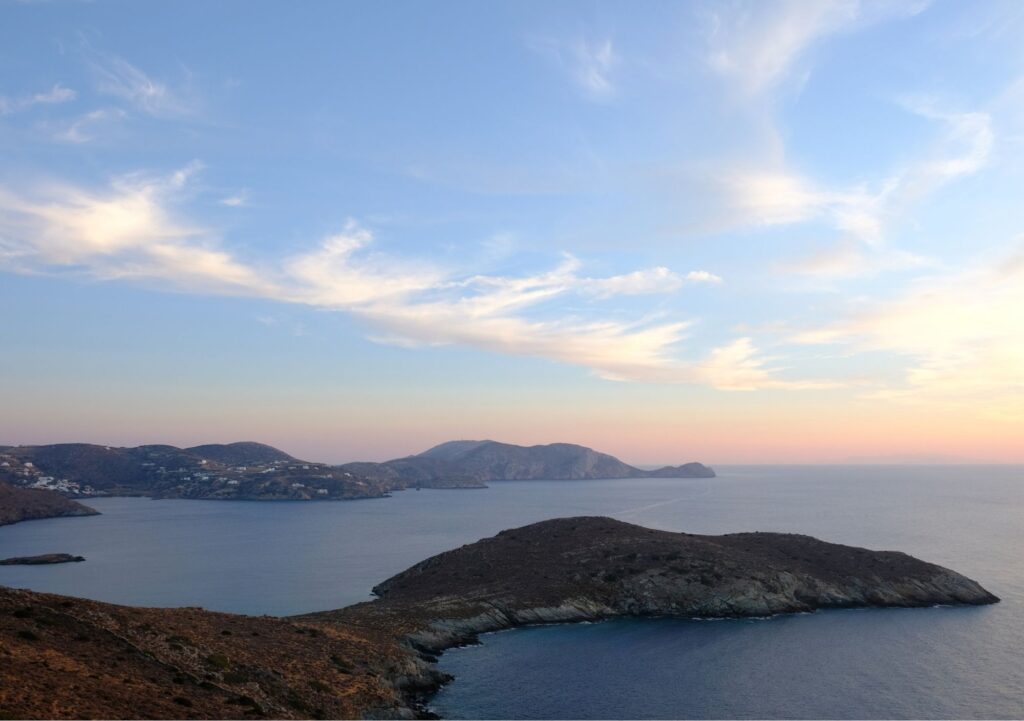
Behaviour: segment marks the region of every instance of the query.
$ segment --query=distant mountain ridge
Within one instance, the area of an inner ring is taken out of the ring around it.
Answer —
[[[419,454],[382,462],[358,462],[336,465],[303,461],[268,445],[252,442],[201,445],[185,448],[155,444],[132,447],[116,447],[78,443],[29,446],[0,447],[0,479],[16,486],[56,491],[67,496],[123,495],[234,500],[331,500],[381,497],[405,488],[484,488],[488,482],[511,480],[577,480],[631,478],[710,478],[714,471],[698,462],[646,471],[626,464],[614,457],[583,446],[565,443],[521,446],[489,440],[476,441],[460,440],[441,444]]]
[[[443,443],[419,454],[376,464],[365,463],[345,464],[343,468],[358,468],[359,472],[372,477],[396,476],[408,480],[430,480],[444,476],[476,480],[482,483],[507,480],[586,480],[628,478],[715,478],[713,469],[696,462],[650,470],[641,469],[627,464],[614,457],[580,445],[564,443],[528,446],[522,446],[489,440],[458,440]]]

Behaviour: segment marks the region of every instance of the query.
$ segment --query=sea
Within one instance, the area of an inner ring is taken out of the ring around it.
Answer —
[[[26,522],[0,528],[0,557],[60,552],[86,556],[84,564],[0,567],[0,584],[134,605],[195,606],[236,613],[284,615],[336,608],[370,598],[373,585],[429,556],[512,527],[554,517],[599,514],[655,528],[709,534],[759,530],[802,533],[838,543],[905,552],[961,572],[1003,599],[996,606],[832,611],[749,620],[650,619],[524,628],[482,636],[480,644],[445,652],[439,666],[456,677],[432,701],[432,710],[446,718],[513,719],[813,719],[942,719],[1024,719],[1024,466],[721,466],[717,478],[496,482],[488,489],[402,491],[390,498],[347,502],[251,502],[99,498],[88,501],[103,515]]]

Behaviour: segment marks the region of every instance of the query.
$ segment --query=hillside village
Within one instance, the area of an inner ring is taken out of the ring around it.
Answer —
[[[7,448],[0,452],[0,479],[17,486],[52,490],[67,496],[83,498],[112,495],[147,495],[160,498],[295,500],[337,500],[386,496],[388,488],[382,483],[359,477],[352,473],[326,464],[300,461],[281,453],[225,454],[217,452],[217,446],[202,447],[215,451],[209,459],[193,449],[183,450],[168,446],[117,448],[79,444],[52,446]]]
[[[64,478],[57,478],[43,473],[30,461],[22,461],[14,455],[7,453],[0,453],[0,479],[17,486],[55,491],[67,496],[86,496],[103,495],[87,484],[83,484]]]

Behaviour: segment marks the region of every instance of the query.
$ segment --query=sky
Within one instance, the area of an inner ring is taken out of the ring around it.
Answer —
[[[447,439],[490,438],[516,443],[576,442],[636,463],[1024,462],[1024,3],[995,1],[565,2],[0,2],[0,444],[82,441],[115,445],[260,440],[314,461],[378,460],[415,453]]]

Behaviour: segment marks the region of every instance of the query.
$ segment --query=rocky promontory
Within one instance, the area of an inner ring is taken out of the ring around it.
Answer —
[[[22,488],[0,480],[0,526],[24,521],[57,517],[98,515],[98,512],[91,508],[52,491],[41,489]]]
[[[748,533],[708,536],[653,530],[599,516],[550,520],[507,531],[423,561],[374,588],[379,599],[337,610],[283,619],[232,615],[193,609],[139,609],[0,587],[0,709],[17,718],[410,718],[429,715],[423,702],[449,678],[435,668],[436,654],[475,639],[477,634],[528,624],[568,622],[630,616],[665,616],[711,618],[747,617],[835,608],[991,604],[999,600],[977,583],[957,573],[901,553],[842,546],[794,534]]]

